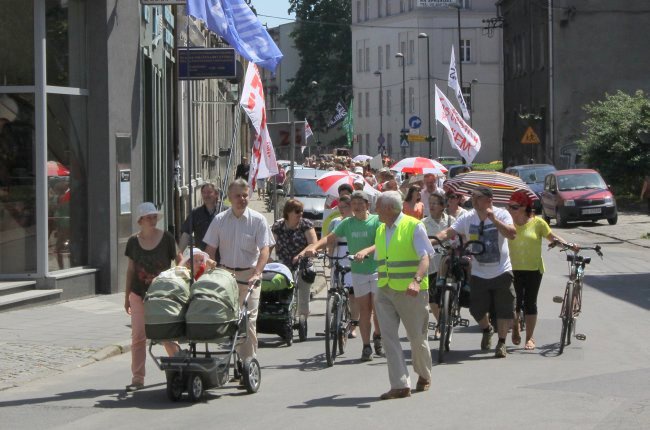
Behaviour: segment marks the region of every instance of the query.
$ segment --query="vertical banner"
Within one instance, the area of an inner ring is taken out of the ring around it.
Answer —
[[[481,148],[481,141],[479,135],[466,123],[458,112],[440,89],[435,85],[435,104],[436,120],[442,124],[447,131],[450,143],[468,163],[471,163]]]
[[[461,108],[465,120],[470,120],[470,115],[467,109],[466,101],[465,103],[462,92],[462,86],[459,82],[457,77],[457,73],[455,60],[454,49],[452,44],[451,51],[450,66],[448,78],[448,86],[454,90],[456,98]]]

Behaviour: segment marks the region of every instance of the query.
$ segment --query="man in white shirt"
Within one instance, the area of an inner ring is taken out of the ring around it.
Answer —
[[[429,205],[429,197],[432,193],[436,192],[438,188],[437,183],[437,179],[436,175],[428,173],[424,175],[424,185],[421,191],[421,201],[424,205],[424,216],[426,217],[430,216]]]
[[[491,349],[491,337],[494,331],[490,324],[488,315],[492,304],[496,315],[498,335],[499,339],[495,353],[495,358],[506,358],[505,341],[514,316],[514,306],[515,294],[512,282],[513,277],[507,241],[515,238],[516,232],[511,215],[506,210],[492,206],[493,193],[490,188],[482,186],[472,190],[472,204],[474,209],[460,216],[452,225],[435,236],[441,240],[447,240],[455,234],[461,234],[465,241],[476,240],[483,242],[485,246],[482,254],[473,257],[471,281],[471,300],[470,311],[483,331],[481,350]]]
[[[205,250],[213,261],[219,249],[219,267],[229,271],[236,277],[239,288],[239,298],[241,306],[246,296],[249,286],[261,279],[261,275],[270,253],[270,246],[275,244],[272,233],[264,216],[248,207],[249,193],[250,189],[247,182],[242,179],[237,179],[228,186],[228,198],[231,203],[231,208],[217,215],[211,223],[203,239],[207,246]],[[238,352],[242,361],[249,357],[255,357],[257,348],[256,323],[260,293],[260,289],[255,287],[248,301],[249,319],[247,327],[247,337],[244,343],[238,346]]]

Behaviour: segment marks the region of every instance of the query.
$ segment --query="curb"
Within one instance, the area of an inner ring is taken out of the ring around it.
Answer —
[[[650,249],[650,245],[646,245],[633,242],[634,241],[635,241],[639,239],[623,239],[610,235],[603,233],[597,232],[583,228],[584,227],[577,227],[578,230],[592,234],[601,236],[614,240],[619,241],[619,243],[626,243],[644,248],[649,249]]]
[[[101,361],[109,358],[115,356],[131,351],[131,342],[129,339],[128,341],[124,341],[118,344],[109,345],[94,353],[88,360],[92,360],[90,364],[93,362]],[[81,365],[77,367],[82,367],[85,365]]]

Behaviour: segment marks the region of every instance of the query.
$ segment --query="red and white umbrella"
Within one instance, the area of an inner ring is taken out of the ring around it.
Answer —
[[[347,184],[353,186],[354,180],[361,178],[364,182],[364,186],[363,191],[371,195],[379,194],[379,192],[370,185],[361,175],[346,171],[332,171],[326,173],[317,179],[316,184],[327,194],[338,198],[338,189],[340,185]]]
[[[421,157],[410,157],[399,161],[391,167],[391,170],[398,171],[405,173],[416,174],[426,174],[443,175],[447,173],[447,169],[440,163],[434,160]]]
[[[358,155],[353,158],[352,157],[352,161],[357,162],[364,162],[369,160],[373,158],[374,157],[367,155],[361,154],[359,155]]]
[[[47,161],[47,175],[51,177],[52,176],[69,176],[70,174],[69,169],[59,162],[55,161]]]

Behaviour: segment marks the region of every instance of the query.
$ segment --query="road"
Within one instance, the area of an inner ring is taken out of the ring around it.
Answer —
[[[139,423],[158,429],[207,427],[254,429],[281,429],[307,427],[311,429],[352,428],[374,428],[381,429],[438,427],[443,428],[539,428],[618,429],[647,428],[650,418],[650,348],[646,339],[650,328],[650,275],[647,268],[647,249],[628,243],[621,243],[576,227],[560,231],[566,239],[584,244],[601,243],[605,256],[602,261],[595,256],[587,270],[583,309],[577,329],[588,337],[584,342],[575,340],[559,357],[557,351],[560,330],[559,305],[552,302],[552,297],[562,293],[567,271],[563,256],[556,251],[544,252],[547,269],[539,296],[539,321],[535,336],[539,349],[529,352],[508,342],[508,358],[499,360],[479,349],[481,335],[475,324],[455,332],[452,347],[445,364],[434,364],[432,390],[401,400],[379,401],[378,396],[389,388],[385,359],[379,357],[368,363],[360,363],[361,341],[350,340],[347,351],[331,369],[325,366],[323,338],[314,335],[323,328],[324,291],[317,295],[312,303],[308,341],[287,348],[274,336],[262,335],[259,357],[262,368],[262,384],[258,394],[248,395],[231,383],[225,388],[209,391],[204,402],[193,404],[186,400],[172,404],[165,395],[164,375],[148,360],[147,389],[127,395],[123,388],[129,381],[130,355],[126,354],[0,392],[1,427],[8,429],[130,429]],[[437,345],[431,342],[435,362]]]

